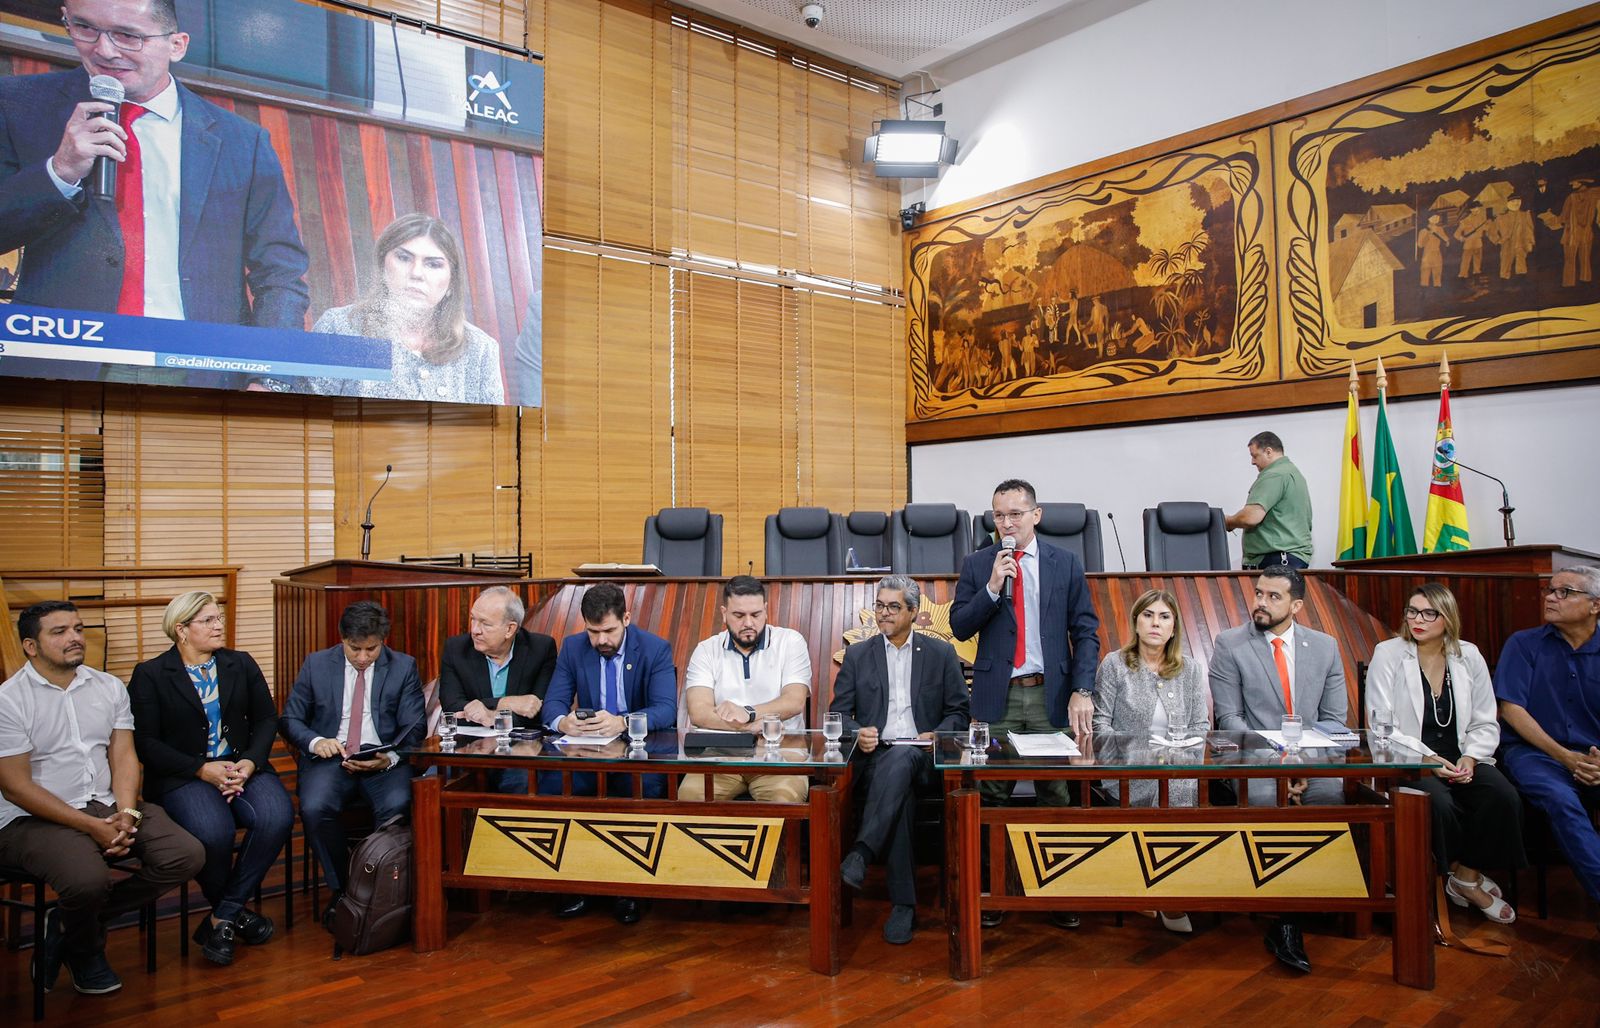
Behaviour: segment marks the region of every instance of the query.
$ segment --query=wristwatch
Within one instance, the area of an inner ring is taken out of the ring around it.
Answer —
[[[747,724],[754,723],[757,715],[755,708],[749,705],[745,705],[744,709],[747,713]]]
[[[130,807],[120,809],[119,813],[128,815],[134,819],[136,823],[142,822],[142,812],[135,808]]]
[[[1075,694],[1093,698],[1094,692],[1092,689],[1076,688],[1073,691]]]

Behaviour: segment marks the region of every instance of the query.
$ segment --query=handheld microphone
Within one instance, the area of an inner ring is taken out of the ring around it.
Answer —
[[[1002,550],[1014,558],[1017,544],[1015,535],[1007,535],[1002,540]],[[1002,599],[1008,601],[1012,598],[1014,575],[1005,579],[1002,586]]]
[[[1109,509],[1106,513],[1108,521],[1111,525],[1118,551],[1119,559],[1121,562],[1123,572],[1127,573],[1127,567],[1125,557],[1120,539],[1120,534],[1116,527],[1113,513]]]
[[[372,520],[372,506],[377,496],[386,485],[392,471],[392,464],[386,466],[385,478],[378,488],[372,495],[367,505],[364,521],[361,525],[363,532],[361,546],[361,560],[368,560],[370,555],[371,532],[374,527]]]
[[[118,162],[111,157],[100,156],[95,158],[86,184],[89,194],[96,199],[115,200],[117,169]],[[113,104],[111,111],[97,112],[89,116],[116,121],[119,116],[120,106],[125,98],[125,86],[117,79],[108,75],[97,75],[90,78],[89,87],[92,99]]]
[[[1504,542],[1507,547],[1513,546],[1515,537],[1513,515],[1515,509],[1510,503],[1509,494],[1504,482],[1495,476],[1464,464],[1454,457],[1454,453],[1442,444],[1436,448],[1436,458],[1443,463],[1452,463],[1459,468],[1489,479],[1500,485],[1502,492],[1502,505],[1499,511],[1502,515],[1503,521],[1502,525]]]

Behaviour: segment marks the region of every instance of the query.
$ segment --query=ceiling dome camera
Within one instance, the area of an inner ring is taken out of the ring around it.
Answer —
[[[801,16],[807,27],[815,29],[820,23],[825,13],[823,5],[815,3],[808,3],[801,6]]]

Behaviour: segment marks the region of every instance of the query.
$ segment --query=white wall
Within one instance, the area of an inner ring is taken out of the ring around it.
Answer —
[[[1340,408],[1041,434],[1003,439],[921,445],[911,448],[911,497],[914,502],[952,501],[972,514],[990,507],[993,484],[1011,475],[1031,480],[1043,500],[1076,501],[1101,511],[1108,570],[1121,570],[1106,512],[1114,513],[1129,570],[1144,570],[1142,510],[1164,500],[1203,500],[1231,514],[1242,506],[1256,471],[1248,461],[1246,443],[1258,430],[1276,431],[1309,483],[1314,507],[1314,566],[1325,566],[1333,559],[1337,528],[1340,454],[1346,410]],[[1451,397],[1458,458],[1505,481],[1510,491],[1518,543],[1556,543],[1600,553],[1600,476],[1595,475],[1592,448],[1600,432],[1600,405],[1595,388],[1573,387]],[[1437,409],[1437,396],[1391,402],[1388,414],[1419,547],[1422,540]],[[1486,479],[1462,473],[1473,546],[1502,546],[1499,488]],[[1377,405],[1370,400],[1362,405],[1363,458],[1370,469]],[[1240,534],[1229,534],[1234,566],[1240,558]]]
[[[1349,0],[1335,5],[1299,0],[1151,0],[942,89],[948,131],[962,142],[961,155],[936,186],[907,192],[936,208],[1279,103],[1503,32],[1581,5],[1560,0]],[[911,447],[911,499],[954,502],[972,512],[987,508],[993,483],[1014,474],[1034,481],[1042,499],[1073,500],[1116,514],[1129,569],[1143,569],[1141,511],[1161,500],[1202,499],[1231,513],[1242,505],[1254,472],[1244,444],[1257,430],[1275,430],[1310,483],[1315,511],[1316,565],[1329,563],[1337,528],[1338,466],[1344,408],[1283,412]],[[1582,386],[1451,397],[1460,459],[1507,480],[1520,543],[1559,543],[1600,552],[1600,475],[1596,475],[1593,448],[1600,435],[1600,386]],[[1390,417],[1420,545],[1437,397],[1391,403]],[[1464,482],[1474,545],[1501,545],[1498,487],[1468,474]],[[1376,406],[1363,404],[1364,445],[1369,468]],[[1104,524],[1109,569],[1119,567],[1109,524]],[[1237,564],[1240,538],[1234,533],[1230,545]]]

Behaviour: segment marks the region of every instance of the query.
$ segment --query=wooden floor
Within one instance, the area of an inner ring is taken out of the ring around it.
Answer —
[[[113,931],[108,955],[126,983],[120,995],[79,997],[64,979],[47,1001],[48,1023],[81,1025],[308,1024],[364,1025],[558,1023],[875,1025],[895,1018],[936,1026],[1005,1018],[1012,1024],[1337,1024],[1600,1025],[1600,937],[1594,913],[1563,869],[1552,874],[1551,919],[1542,922],[1530,911],[1510,930],[1513,957],[1501,960],[1438,947],[1438,989],[1427,993],[1392,983],[1388,938],[1345,939],[1332,919],[1306,936],[1315,974],[1296,978],[1270,960],[1261,943],[1261,924],[1242,916],[1195,915],[1197,933],[1184,939],[1132,914],[1119,929],[1109,915],[1086,915],[1082,929],[1062,932],[1039,915],[1015,916],[985,935],[985,978],[962,984],[947,978],[945,938],[936,908],[925,906],[915,942],[891,947],[879,935],[887,907],[874,899],[857,900],[842,973],[831,979],[808,972],[804,909],[658,902],[639,925],[624,929],[604,909],[573,921],[554,920],[543,896],[498,897],[489,914],[451,914],[449,948],[423,958],[404,947],[367,957],[331,961],[331,939],[308,917],[260,949],[243,947],[232,968],[213,967],[193,948],[187,962],[178,956],[176,920],[160,923],[158,972],[146,975],[138,929]],[[0,952],[0,1025],[28,1024],[27,952]],[[1483,919],[1456,914],[1457,931],[1476,932]],[[268,899],[267,913],[280,917],[283,901]],[[309,916],[309,897],[301,897],[296,911]]]

